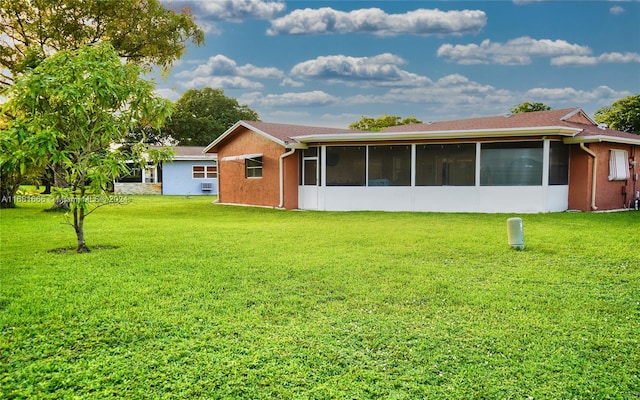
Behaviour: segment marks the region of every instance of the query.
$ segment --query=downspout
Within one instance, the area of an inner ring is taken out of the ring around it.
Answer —
[[[279,158],[279,178],[280,200],[278,208],[284,208],[284,158],[285,158],[295,153],[296,148],[291,148],[290,150],[282,154]]]
[[[593,211],[597,211],[598,207],[596,207],[596,198],[597,176],[597,155],[591,150],[586,147],[582,141],[580,144],[580,148],[583,150],[593,158],[592,177],[591,203],[591,207]]]

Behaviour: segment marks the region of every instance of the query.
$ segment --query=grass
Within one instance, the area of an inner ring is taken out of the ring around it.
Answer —
[[[62,224],[61,214],[41,212],[51,203],[19,203],[19,208],[0,211],[0,398],[243,398],[362,399],[372,398],[529,399],[626,399],[640,396],[640,212],[589,214],[574,213],[523,215],[526,251],[513,251],[507,246],[506,215],[356,212],[352,213],[301,212],[213,205],[207,197],[139,196],[128,205],[101,208],[87,219],[85,231],[92,253],[80,255],[58,249],[75,247],[73,229]]]

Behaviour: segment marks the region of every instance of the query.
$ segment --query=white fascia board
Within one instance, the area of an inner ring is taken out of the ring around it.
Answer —
[[[637,140],[630,138],[621,138],[612,136],[600,135],[593,136],[577,137],[567,138],[562,141],[567,144],[590,143],[599,143],[603,142],[612,143],[633,145],[640,146],[640,135]]]
[[[493,129],[465,130],[431,131],[395,132],[356,133],[350,134],[327,134],[311,135],[292,137],[297,141],[302,143],[317,142],[339,142],[362,141],[388,141],[411,140],[438,139],[457,139],[480,138],[494,138],[514,136],[534,136],[555,135],[574,136],[582,130],[563,126],[550,126],[544,127]]]
[[[200,155],[202,156],[194,155],[190,155],[188,156],[175,156],[174,155],[173,160],[182,161],[213,161],[217,160],[217,155]]]

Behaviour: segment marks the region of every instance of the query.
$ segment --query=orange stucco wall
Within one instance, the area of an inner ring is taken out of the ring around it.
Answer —
[[[219,199],[220,203],[243,204],[276,207],[280,206],[279,160],[280,156],[287,151],[284,147],[256,133],[241,127],[236,133],[225,140],[217,146],[217,151],[219,163]],[[298,171],[297,152],[284,159],[285,183],[284,208],[297,208],[297,193]],[[263,165],[262,178],[245,178],[245,160],[224,160],[225,157],[229,157],[256,153],[263,153]]]
[[[598,210],[608,210],[621,209],[629,205],[629,202],[635,198],[635,191],[640,190],[640,181],[633,181],[633,175],[640,172],[640,147],[627,145],[606,143],[593,143],[586,146],[597,155],[596,195],[595,203]],[[570,181],[568,205],[570,209],[587,211],[591,210],[592,172],[593,158],[576,145],[571,148],[570,163]],[[630,178],[625,181],[609,181],[609,163],[610,151],[616,149],[627,150],[629,158],[636,160],[636,166],[630,170]]]

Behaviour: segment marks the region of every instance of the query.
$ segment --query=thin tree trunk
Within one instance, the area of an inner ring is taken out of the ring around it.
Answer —
[[[14,176],[6,174],[5,172],[0,172],[0,208],[16,208],[15,197],[20,185],[20,179]]]
[[[63,188],[68,188],[69,185],[65,178],[64,173],[64,166],[60,164],[56,164],[53,168],[54,187]],[[54,203],[52,210],[69,210],[69,199],[61,198],[57,198]]]
[[[76,233],[77,239],[77,253],[86,253],[90,252],[89,248],[86,245],[83,228],[85,213],[82,207],[77,206],[74,210],[74,228]]]

